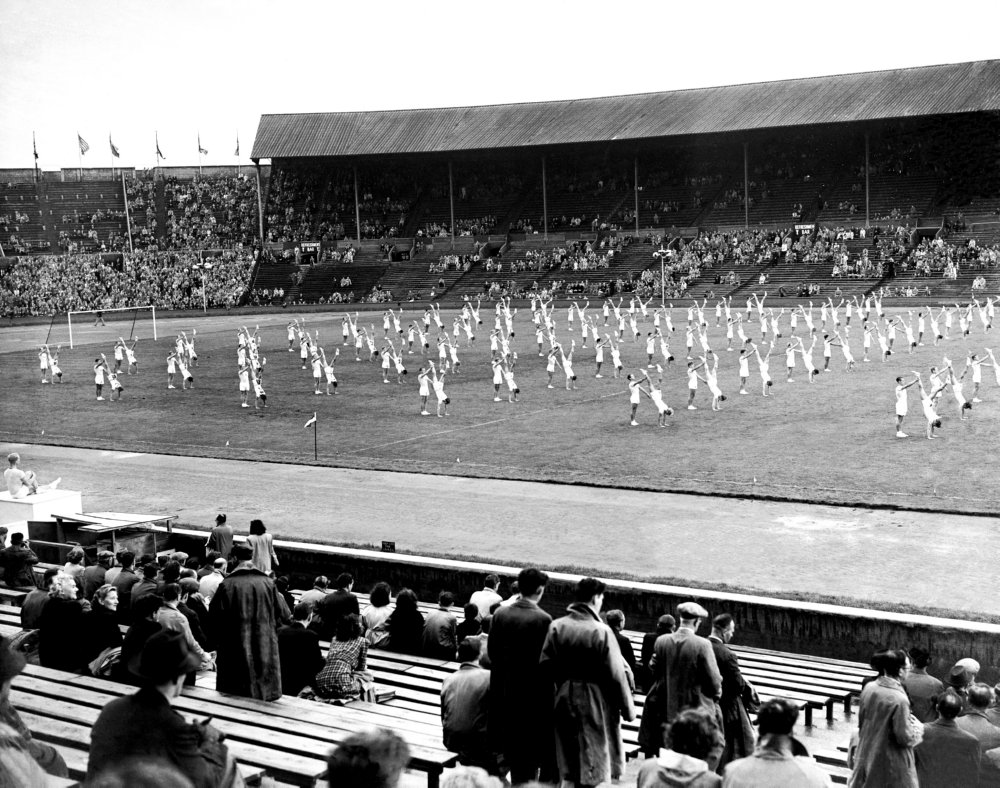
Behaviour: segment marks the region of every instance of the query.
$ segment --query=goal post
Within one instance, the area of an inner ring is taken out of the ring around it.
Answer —
[[[152,329],[153,341],[157,340],[156,311],[155,305],[147,305],[143,306],[134,306],[102,309],[82,310],[71,311],[67,312],[67,323],[69,335],[69,347],[73,349],[73,316],[94,315],[104,315],[112,313],[131,312],[135,316],[141,311],[150,311],[152,320]],[[80,322],[79,318],[77,322],[79,327]],[[133,318],[133,328],[134,326],[134,316]]]

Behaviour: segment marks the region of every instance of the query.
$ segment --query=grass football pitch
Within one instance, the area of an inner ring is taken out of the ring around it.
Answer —
[[[328,357],[339,347],[336,396],[314,395],[311,372],[301,369],[298,351],[288,353],[284,314],[272,311],[256,317],[215,313],[160,321],[159,341],[153,342],[147,318],[137,319],[139,375],[120,375],[126,391],[121,402],[95,401],[92,366],[101,351],[113,362],[113,341],[133,328],[127,319],[103,327],[75,326],[75,349],[67,348],[65,330],[56,322],[49,339],[61,343],[62,384],[40,385],[34,346],[45,340],[48,326],[34,326],[0,330],[0,367],[3,377],[0,440],[290,463],[314,463],[313,431],[302,427],[316,412],[318,463],[336,466],[717,494],[752,495],[809,501],[994,513],[998,509],[993,458],[1000,431],[1000,391],[991,368],[984,368],[981,401],[962,422],[950,391],[944,394],[938,408],[944,422],[936,440],[927,441],[917,388],[911,388],[905,440],[894,437],[894,377],[938,365],[948,356],[960,374],[967,354],[994,344],[977,321],[967,339],[954,328],[951,339],[907,351],[900,331],[894,354],[882,364],[876,343],[869,363],[862,363],[861,330],[855,318],[849,339],[858,367],[848,374],[839,348],[835,348],[830,373],[820,373],[811,385],[799,358],[792,383],[785,382],[784,347],[789,329],[786,314],[771,362],[772,396],[763,399],[756,363],[751,361],[749,395],[738,395],[737,352],[726,352],[725,329],[707,312],[711,345],[720,355],[719,380],[727,400],[713,413],[708,388],[701,383],[694,412],[686,409],[684,308],[671,311],[676,332],[668,336],[675,361],[664,369],[664,398],[675,410],[667,428],[657,428],[655,407],[643,397],[637,427],[630,427],[626,373],[646,369],[645,341],[623,341],[624,376],[615,380],[608,351],[601,379],[596,379],[592,343],[580,348],[579,324],[568,333],[565,309],[556,310],[557,338],[567,345],[575,337],[576,390],[568,391],[558,367],[550,390],[528,311],[522,308],[514,322],[520,402],[494,401],[488,337],[493,318],[485,304],[474,345],[460,348],[461,373],[447,376],[448,417],[436,418],[432,391],[428,416],[420,416],[416,374],[424,356],[407,354],[404,384],[383,384],[379,360],[355,362],[353,346],[342,346],[340,313],[304,314],[306,329],[318,332]],[[262,417],[240,406],[236,366],[236,327],[260,322],[268,404]],[[193,391],[167,390],[165,360],[177,331],[197,329],[198,364]],[[381,311],[362,313],[360,322],[382,336]],[[422,309],[407,309],[402,324],[422,316]],[[755,342],[761,337],[756,321],[745,328]],[[821,340],[812,354],[818,367],[823,365]],[[971,372],[965,379],[965,395],[971,399]],[[453,311],[441,313],[449,329]],[[652,320],[639,324],[644,338]],[[801,320],[797,333],[809,339]]]

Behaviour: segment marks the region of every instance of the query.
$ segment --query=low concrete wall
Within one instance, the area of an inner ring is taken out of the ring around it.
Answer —
[[[735,640],[737,644],[867,663],[872,652],[879,648],[921,646],[937,656],[931,671],[943,677],[953,663],[963,657],[973,657],[982,664],[981,678],[992,683],[1000,679],[1000,625],[828,605],[604,578],[608,586],[603,610],[622,609],[629,629],[653,631],[657,617],[666,613],[676,614],[677,604],[691,599],[700,602],[713,616],[726,611],[735,617],[737,628]],[[481,587],[485,574],[494,573],[501,577],[501,594],[507,592],[519,569],[503,566],[276,540],[275,545],[281,564],[281,573],[293,578],[293,587],[310,588],[314,577],[323,574],[332,580],[343,571],[355,576],[356,590],[366,592],[378,581],[388,582],[395,592],[404,587],[412,589],[422,601],[434,601],[441,590],[453,591],[459,605]],[[549,571],[550,582],[541,605],[554,616],[562,615],[580,576]],[[204,544],[205,536],[187,537],[179,532],[177,542],[193,555]]]

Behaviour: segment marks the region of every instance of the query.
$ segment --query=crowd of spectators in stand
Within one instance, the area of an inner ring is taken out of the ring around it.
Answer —
[[[154,305],[159,308],[182,309],[202,306],[204,281],[206,302],[211,306],[236,306],[246,292],[255,259],[247,252],[228,251],[217,257],[205,260],[213,265],[202,278],[203,271],[192,267],[202,261],[198,254],[187,252],[154,252],[142,251],[135,254],[19,257],[17,262],[0,272],[0,313],[7,315],[45,315],[74,310],[113,308],[128,305]]]
[[[256,181],[246,176],[201,178],[197,176],[192,181],[181,181],[175,178],[167,178],[165,183],[166,219],[164,247],[168,249],[210,249],[229,248],[237,244],[253,242],[257,232]]]
[[[430,262],[428,270],[429,273],[444,273],[448,271],[466,271],[471,270],[472,266],[480,262],[480,256],[477,252],[472,254],[451,254],[441,255],[436,262]]]
[[[362,602],[351,573],[315,577],[310,588],[293,594],[288,577],[276,577],[280,559],[262,521],[253,520],[246,542],[236,543],[224,515],[219,515],[202,557],[179,552],[157,556],[101,551],[89,562],[82,548],[73,548],[64,566],[47,569],[36,588],[32,566],[39,560],[18,533],[7,547],[0,531],[0,562],[7,587],[29,591],[20,608],[22,634],[0,643],[0,777],[29,774],[29,784],[44,784],[46,773],[66,777],[66,763],[53,746],[34,740],[7,692],[29,658],[46,668],[102,677],[138,688],[136,694],[107,703],[94,725],[88,776],[115,769],[139,753],[146,759],[167,755],[166,767],[203,785],[216,785],[210,764],[227,761],[225,746],[207,751],[191,745],[192,732],[184,719],[156,732],[128,724],[156,689],[170,703],[200,671],[215,670],[218,691],[267,703],[290,694],[322,704],[377,700],[372,649],[461,664],[444,678],[439,691],[443,744],[463,765],[443,775],[442,785],[495,787],[503,777],[512,785],[547,784],[595,785],[623,780],[626,764],[622,727],[638,717],[635,694],[646,695],[638,728],[638,788],[772,786],[829,787],[832,780],[809,753],[809,739],[794,736],[800,707],[773,689],[762,703],[731,644],[739,638],[739,622],[728,612],[713,614],[692,600],[661,616],[637,649],[626,631],[626,612],[605,608],[606,583],[588,576],[575,582],[566,611],[555,618],[541,607],[550,579],[536,567],[523,568],[504,594],[497,574],[484,575],[481,589],[442,589],[433,605],[421,605],[416,592],[377,581]],[[860,788],[995,785],[1000,779],[1000,708],[996,689],[981,680],[981,665],[971,656],[942,663],[927,648],[875,650],[858,699],[858,724],[845,742],[851,784]],[[409,758],[403,737],[384,731],[352,734],[330,756],[330,785],[376,785],[394,788]]]
[[[956,245],[940,238],[923,238],[897,265],[900,271],[912,270],[919,277],[941,276],[946,279],[956,279],[961,269],[978,270],[994,269],[1000,266],[1000,245],[979,246],[974,239]]]
[[[455,235],[464,237],[486,235],[490,234],[496,226],[497,220],[496,216],[492,214],[487,214],[477,218],[456,219],[454,229]],[[417,236],[430,238],[439,237],[450,237],[452,229],[450,225],[444,222],[431,222],[417,230]]]

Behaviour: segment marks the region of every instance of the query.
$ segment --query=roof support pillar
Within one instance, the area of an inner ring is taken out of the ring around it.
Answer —
[[[865,194],[866,216],[866,227],[870,226],[870,212],[869,170],[870,136],[867,131],[865,134]]]
[[[257,200],[259,227],[259,233],[261,248],[261,256],[263,253],[265,240],[264,229],[263,202],[262,197],[261,172],[259,159],[255,159],[254,162],[256,172]]]
[[[639,197],[638,174],[638,157],[634,156],[634,186],[635,220],[635,231],[637,240],[638,240],[639,230]]]
[[[748,142],[744,142],[743,147],[744,171],[744,186],[745,228],[748,228],[749,224],[748,214],[749,208],[748,166]]]
[[[543,211],[544,239],[547,243],[548,237],[548,225],[547,202],[546,179],[546,158],[543,154],[542,159],[542,183]]]
[[[450,208],[451,249],[454,251],[455,245],[455,221],[454,200],[453,177],[453,168],[451,160],[449,160],[448,165],[449,194]]]
[[[357,168],[355,164],[353,167],[355,204],[356,224],[356,236],[359,249],[361,242],[360,218],[359,199],[359,192]]]

